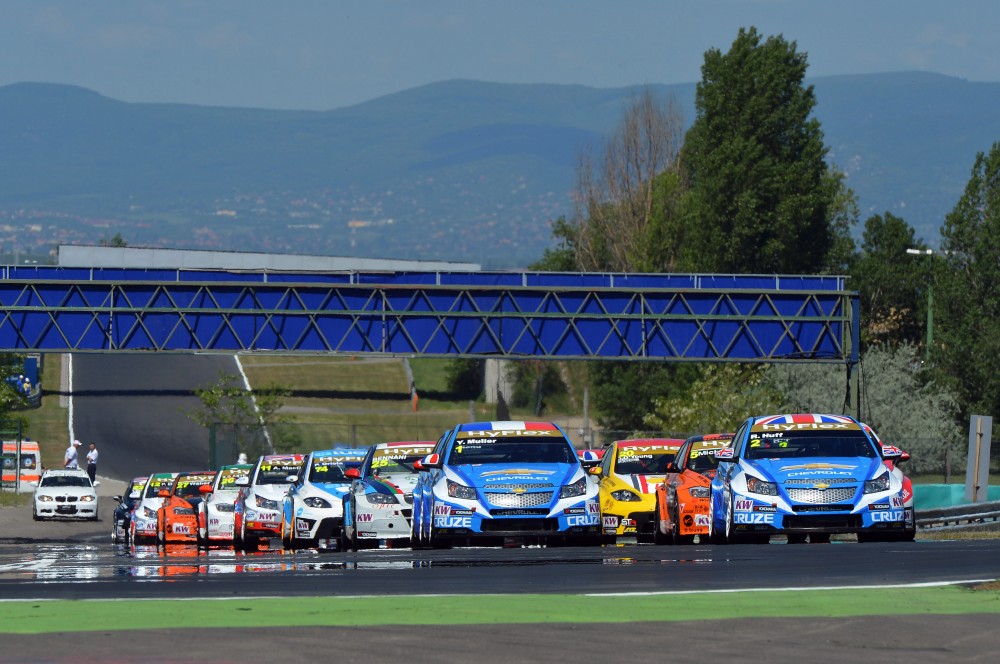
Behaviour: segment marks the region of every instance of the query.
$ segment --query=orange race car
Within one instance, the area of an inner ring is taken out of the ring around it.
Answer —
[[[674,543],[679,544],[692,543],[695,535],[708,535],[711,478],[715,475],[718,461],[713,454],[715,450],[728,446],[733,438],[733,433],[700,435],[688,438],[677,452],[665,482],[656,487],[656,513],[654,521],[654,542],[658,544]]]
[[[164,500],[158,511],[157,527],[157,535],[159,543],[190,542],[197,542],[198,534],[198,506],[203,499],[203,496],[211,491],[216,472],[212,471],[183,472],[178,475],[169,491],[165,490],[159,494]]]

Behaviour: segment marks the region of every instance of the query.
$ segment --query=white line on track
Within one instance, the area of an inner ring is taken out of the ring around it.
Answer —
[[[582,596],[595,597],[630,597],[680,595],[733,593],[752,592],[768,592],[850,590],[865,590],[903,588],[920,588],[987,583],[998,579],[974,579],[970,580],[927,582],[904,584],[892,584],[841,586],[785,587],[697,590],[602,593],[587,593]]]
[[[618,597],[684,595],[754,592],[769,592],[888,589],[899,588],[922,588],[977,584],[993,582],[999,580],[994,578],[900,584],[841,586],[765,588],[706,590],[614,593],[586,593],[576,596],[589,597]],[[238,601],[266,599],[295,599],[296,596],[242,595],[241,596],[156,598],[151,597],[131,598],[99,598],[72,600],[80,602],[93,601]],[[346,600],[371,599],[399,599],[400,595],[345,595],[343,596],[323,596],[331,599]],[[57,598],[0,598],[0,603],[23,602],[65,601]],[[472,597],[464,594],[414,594],[401,597],[432,598],[445,598]],[[520,594],[501,594],[489,594],[488,597],[520,597]],[[571,593],[555,593],[559,594],[574,595]]]

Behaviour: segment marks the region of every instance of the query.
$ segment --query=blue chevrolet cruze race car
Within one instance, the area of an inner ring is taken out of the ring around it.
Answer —
[[[868,435],[860,423],[847,415],[795,414],[748,418],[738,429],[731,446],[714,452],[720,462],[711,486],[709,527],[711,540],[716,543],[765,543],[774,534],[787,534],[789,542],[819,542],[828,541],[832,533],[855,533],[860,541],[906,539],[908,532],[905,520],[903,488],[900,481],[882,462],[901,454],[897,448],[880,445]]]
[[[600,543],[600,516],[597,484],[593,476],[587,473],[566,434],[555,424],[544,422],[500,421],[461,424],[445,434],[422,464],[419,480],[414,492],[413,546],[447,547],[459,543],[504,543],[512,540],[523,544]]]

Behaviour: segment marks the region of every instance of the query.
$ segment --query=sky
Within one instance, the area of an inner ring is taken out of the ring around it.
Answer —
[[[120,101],[328,111],[430,83],[453,79],[508,83],[580,84],[599,88],[697,82],[706,49],[728,50],[740,27],[756,26],[763,35],[781,34],[808,55],[808,77],[922,70],[977,81],[1000,82],[1000,3],[995,0],[472,0],[290,0],[4,0],[0,5],[0,86],[27,81],[79,85]]]

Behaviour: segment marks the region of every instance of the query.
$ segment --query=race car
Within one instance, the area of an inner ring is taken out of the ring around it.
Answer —
[[[95,488],[86,472],[79,469],[53,469],[44,471],[37,482],[30,482],[34,485],[32,504],[33,520],[58,518],[63,519],[82,519],[94,521],[98,520],[98,502]]]
[[[134,509],[142,495],[142,489],[148,477],[140,476],[131,479],[126,486],[125,494],[113,497],[117,504],[113,514],[113,521],[111,537],[113,543],[123,543],[128,541],[130,523]]]
[[[254,466],[250,464],[237,464],[222,467],[216,475],[211,491],[198,506],[198,516],[199,542],[204,546],[234,543],[238,546],[237,540],[241,531],[242,512],[237,510],[238,500],[241,489],[249,485],[249,475]]]
[[[345,475],[352,480],[348,491],[343,498],[343,521],[342,538],[344,548],[355,549],[376,545],[381,541],[388,543],[410,543],[413,491],[418,478],[421,460],[433,451],[435,442],[390,442],[377,444],[369,449],[360,467],[348,469]]]
[[[282,543],[285,549],[308,547],[334,548],[341,541],[343,523],[343,499],[350,487],[352,480],[346,475],[347,469],[360,467],[367,452],[367,448],[356,448],[343,447],[311,452],[305,460],[301,472],[284,499],[281,530]]]
[[[677,452],[666,481],[656,487],[655,497],[656,505],[653,534],[653,542],[659,544],[691,544],[696,536],[708,535],[711,478],[715,475],[718,461],[713,452],[730,444],[733,433],[695,435],[687,439]]]
[[[617,440],[609,445],[600,465],[599,484],[602,530],[605,543],[614,544],[618,537],[635,538],[637,542],[652,541],[654,532],[655,489],[666,479],[667,469],[684,440],[668,438]]]
[[[216,471],[193,471],[179,473],[170,488],[161,490],[159,496],[164,499],[157,513],[157,541],[162,544],[185,542],[198,542],[198,508],[205,494],[210,491],[216,475]]]
[[[160,492],[165,489],[169,491],[174,479],[178,473],[154,473],[149,476],[141,492],[141,496],[133,511],[129,531],[129,543],[134,545],[139,544],[156,542],[158,523],[158,511],[163,501]]]
[[[236,509],[242,514],[239,540],[244,548],[255,549],[259,546],[261,538],[281,537],[282,504],[286,493],[301,471],[306,455],[298,453],[265,455],[260,457],[251,472],[249,485],[241,490]]]
[[[884,449],[888,448],[899,453],[899,458],[885,458],[884,463],[902,484],[903,498],[904,519],[906,526],[903,532],[884,535],[882,539],[887,539],[895,541],[911,541],[915,540],[916,530],[913,487],[911,479],[899,468],[900,464],[910,459],[910,455],[904,451],[894,446],[886,445],[877,434],[869,425],[862,423],[863,429]]]
[[[766,543],[773,534],[787,534],[790,542],[801,541],[808,534],[810,542],[828,542],[832,533],[855,533],[861,541],[897,536],[906,529],[902,483],[885,465],[884,460],[896,461],[901,455],[898,449],[878,445],[857,420],[845,415],[807,413],[751,417],[742,424],[734,436],[732,444],[714,452],[720,463],[711,484],[709,529],[712,541],[718,543],[749,542]]]
[[[414,546],[447,547],[458,543],[515,544],[599,543],[600,538],[600,509],[596,479],[586,471],[562,428],[550,422],[495,421],[460,424],[445,434],[433,453],[424,459],[418,492],[421,501],[413,531]]]

